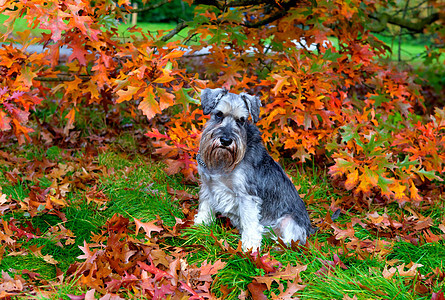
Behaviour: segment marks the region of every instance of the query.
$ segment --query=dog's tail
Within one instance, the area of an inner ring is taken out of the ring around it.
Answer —
[[[341,209],[340,208],[338,209],[334,212],[333,212],[331,216],[331,220],[334,221],[339,218],[339,217],[341,213]],[[313,233],[312,231],[311,235],[317,232],[319,228],[320,227],[312,227]]]

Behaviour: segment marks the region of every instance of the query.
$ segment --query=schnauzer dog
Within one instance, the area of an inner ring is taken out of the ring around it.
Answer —
[[[243,250],[251,249],[256,250],[261,247],[262,236],[268,227],[273,230],[285,243],[290,244],[292,240],[304,245],[309,235],[313,234],[315,230],[312,226],[305,206],[296,189],[279,164],[274,161],[263,145],[260,132],[254,124],[258,121],[261,103],[258,97],[242,93],[238,95],[229,92],[225,89],[207,89],[201,92],[201,103],[204,114],[210,114],[211,118],[206,124],[201,137],[199,152],[197,156],[198,170],[201,180],[201,188],[199,194],[199,208],[195,218],[195,224],[208,224],[212,222],[212,218],[216,212],[229,218],[232,224],[240,230]]]

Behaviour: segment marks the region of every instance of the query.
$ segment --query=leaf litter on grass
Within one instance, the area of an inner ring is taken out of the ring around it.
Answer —
[[[261,253],[245,253],[240,248],[238,231],[232,228],[229,220],[220,217],[210,226],[192,226],[197,202],[197,187],[181,184],[181,178],[167,177],[161,168],[148,159],[133,154],[113,153],[107,145],[100,151],[88,150],[90,154],[65,151],[48,151],[38,158],[21,149],[9,152],[0,152],[0,177],[5,179],[0,192],[0,266],[2,270],[0,282],[0,298],[19,296],[51,298],[56,296],[71,299],[115,298],[178,299],[292,299],[298,297],[304,299],[401,299],[413,294],[412,299],[440,299],[443,295],[445,273],[443,264],[436,263],[444,257],[445,219],[443,212],[443,200],[400,208],[396,205],[383,208],[363,203],[352,195],[337,196],[336,190],[328,185],[322,174],[311,174],[306,171],[292,173],[307,204],[312,220],[319,230],[304,246],[293,244],[289,246],[266,237]],[[332,222],[330,212],[342,209],[340,218]],[[26,265],[24,257],[36,263]]]

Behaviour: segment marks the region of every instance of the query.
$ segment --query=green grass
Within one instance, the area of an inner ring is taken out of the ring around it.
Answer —
[[[74,244],[59,246],[57,240],[40,238],[22,242],[24,250],[34,245],[43,246],[42,255],[50,255],[59,262],[58,267],[64,271],[72,264],[81,253],[79,246],[85,241],[90,242],[92,233],[98,233],[105,223],[113,214],[118,213],[130,218],[135,217],[144,221],[154,219],[158,216],[168,225],[174,225],[174,217],[184,218],[178,202],[174,201],[168,193],[168,187],[176,189],[185,189],[192,193],[197,193],[197,187],[186,187],[179,183],[181,178],[169,177],[162,171],[163,165],[148,162],[142,157],[136,155],[131,157],[124,153],[107,152],[97,156],[97,163],[111,171],[99,179],[97,189],[102,191],[110,199],[105,210],[99,210],[95,204],[88,204],[83,193],[69,193],[68,198],[69,206],[62,210],[68,220],[62,224],[76,236]],[[224,241],[236,250],[239,240],[238,230],[223,225],[221,220],[216,220],[209,226],[191,227],[185,230],[181,238],[171,238],[171,244],[192,249],[199,244],[199,251],[191,251],[188,257],[189,264],[200,263],[206,260],[212,262],[221,259],[228,263],[217,275],[213,287],[215,292],[220,295],[219,289],[226,285],[231,291],[227,299],[236,299],[241,291],[245,290],[253,277],[263,275],[264,271],[255,267],[248,258],[229,254],[216,244],[212,234],[220,241]],[[47,279],[55,279],[55,267],[30,253],[17,264],[17,257],[6,254],[0,265],[0,269],[9,270],[13,265],[15,270],[31,269],[44,274]],[[300,193],[307,193],[312,190],[309,195],[316,197],[326,197],[331,190],[327,185],[326,177],[320,177],[316,174],[308,175],[293,169],[294,182],[300,186]],[[43,236],[54,226],[62,223],[58,217],[48,214],[41,214],[29,219],[26,214],[12,212],[3,217],[30,221],[34,228],[39,228]],[[64,163],[62,152],[58,147],[51,147],[45,150],[28,147],[24,156],[47,159]],[[29,194],[28,183],[22,182],[14,186],[4,185],[2,192],[22,202]],[[52,183],[44,176],[40,181],[39,186],[47,186]],[[130,137],[123,135],[118,140],[124,139],[130,146],[135,144]],[[283,254],[281,261],[296,261]],[[267,237],[264,245],[274,245],[273,241]]]
[[[175,217],[184,218],[182,211],[176,202],[172,201],[167,191],[168,187],[177,188],[184,188],[178,184],[179,179],[168,177],[162,170],[162,166],[149,163],[141,157],[127,158],[122,154],[108,152],[97,157],[98,164],[114,171],[109,177],[104,177],[99,180],[97,190],[102,190],[110,200],[107,204],[107,209],[101,210],[96,204],[87,202],[84,192],[68,193],[67,198],[68,206],[60,210],[66,217],[66,222],[62,222],[60,218],[54,215],[46,213],[39,214],[31,218],[29,213],[12,211],[1,217],[5,220],[16,219],[24,226],[30,225],[34,228],[38,228],[42,237],[46,236],[55,226],[61,225],[73,232],[75,239],[73,244],[65,245],[63,240],[60,246],[59,240],[51,238],[44,238],[20,239],[23,249],[27,249],[31,246],[43,246],[41,251],[43,255],[50,255],[59,262],[57,266],[64,272],[82,253],[78,246],[83,245],[84,241],[90,242],[92,234],[97,234],[113,214],[117,213],[131,218],[135,217],[144,220],[153,220],[159,215],[167,225],[175,225]],[[42,259],[30,253],[24,256],[8,256],[9,252],[7,250],[0,264],[0,270],[21,270],[25,269],[37,271],[48,279],[55,279],[55,267]],[[27,198],[30,191],[28,185],[34,184],[27,181],[21,181],[15,185],[2,184],[2,193],[18,201],[23,201]],[[43,154],[47,159],[54,160],[60,159],[60,150],[56,147],[51,147]],[[46,177],[40,179],[41,186],[51,185],[51,181]],[[3,167],[0,171],[0,179],[8,169]]]
[[[116,170],[114,174],[108,177],[101,179],[101,187],[104,193],[108,195],[112,200],[109,205],[107,211],[108,216],[117,213],[129,217],[133,217],[145,220],[151,220],[159,216],[167,225],[172,226],[175,224],[175,217],[183,218],[184,216],[177,203],[171,200],[167,190],[168,186],[174,188],[178,188],[178,183],[174,179],[167,176],[161,170],[159,165],[151,165],[146,163],[146,161],[136,158],[131,162],[120,157],[112,152],[98,156],[100,164]]]
[[[401,49],[401,59],[411,61],[411,60],[416,61],[422,60],[421,55],[427,49],[424,47],[431,44],[425,40],[417,40],[412,39],[402,38],[400,45]],[[392,49],[392,52],[389,57],[393,60],[398,60],[399,42],[398,36],[393,38],[381,35],[382,34],[373,34],[382,41]]]
[[[118,144],[126,143],[127,153],[107,151],[95,157],[95,163],[108,170],[95,181],[97,191],[102,191],[109,200],[104,208],[94,203],[87,203],[85,190],[77,189],[67,194],[68,206],[61,210],[66,216],[65,222],[55,215],[42,213],[31,218],[26,212],[8,212],[2,220],[18,219],[22,225],[40,229],[40,238],[19,239],[20,249],[25,251],[26,255],[10,256],[11,250],[7,249],[0,263],[0,269],[5,271],[18,270],[28,270],[40,273],[45,280],[56,280],[56,266],[29,252],[30,247],[42,247],[41,255],[49,255],[58,262],[57,266],[64,273],[82,252],[79,248],[85,242],[90,243],[92,235],[100,233],[111,216],[117,213],[129,218],[137,218],[146,221],[160,217],[164,223],[171,226],[175,224],[175,217],[184,218],[180,203],[169,194],[169,188],[184,190],[196,195],[198,187],[181,185],[181,177],[171,177],[164,173],[162,164],[153,162],[131,150],[137,144],[132,137],[125,133],[116,138],[114,149],[119,149]],[[343,299],[345,295],[359,299],[429,299],[431,295],[414,295],[410,286],[416,279],[396,275],[391,279],[384,278],[383,273],[389,259],[397,266],[411,262],[423,264],[418,271],[425,276],[439,266],[443,271],[445,257],[444,242],[422,244],[418,246],[397,240],[386,258],[370,256],[362,260],[354,255],[345,255],[342,248],[326,242],[332,235],[330,229],[317,233],[309,239],[311,247],[307,249],[281,249],[269,236],[264,239],[262,248],[270,250],[271,257],[283,265],[304,265],[308,268],[300,273],[305,289],[296,294],[302,299]],[[209,226],[194,226],[184,229],[180,236],[165,239],[167,246],[182,247],[187,253],[187,263],[200,265],[203,261],[214,262],[220,259],[227,264],[214,277],[212,291],[218,296],[223,296],[222,290],[230,290],[225,299],[237,299],[254,277],[265,275],[264,270],[256,266],[247,256],[235,251],[227,251],[227,247],[237,248],[240,237],[238,230],[227,225],[226,218],[217,218]],[[312,220],[319,220],[324,217],[331,202],[339,197],[329,182],[327,173],[312,166],[307,168],[288,168],[288,172],[306,201]],[[47,159],[52,162],[67,163],[70,156],[56,146],[41,149],[27,145],[22,152],[15,149],[16,156],[39,159]],[[1,191],[19,201],[26,201],[33,182],[23,181],[11,186],[5,179]],[[86,292],[72,282],[68,282],[57,290],[51,299],[67,298],[67,294],[79,295]],[[437,201],[430,209],[421,213],[433,217],[434,226],[433,231],[438,234],[437,228],[443,218],[443,201]],[[61,225],[72,231],[75,237],[73,243],[68,244],[51,236],[50,231]],[[337,266],[327,275],[317,274],[323,266],[322,261],[332,261],[335,253],[348,268],[344,269]],[[379,236],[355,224],[356,238],[376,240]],[[401,210],[395,203],[384,207],[371,207],[370,211],[386,212],[390,215],[400,214]],[[367,211],[360,213],[352,212],[340,215],[337,224],[349,223],[352,217],[365,218]],[[37,183],[42,188],[48,188],[53,181],[44,176]],[[5,178],[5,172],[12,171],[13,167],[5,165],[0,167],[0,178]],[[436,282],[432,288],[436,291],[445,287],[443,282]],[[272,283],[272,292],[279,294],[278,284]],[[271,290],[266,295],[271,298]],[[77,157],[83,156],[78,152]]]

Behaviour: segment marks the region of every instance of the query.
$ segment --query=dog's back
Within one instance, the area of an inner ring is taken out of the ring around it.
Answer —
[[[277,230],[279,235],[287,232],[286,236],[293,235],[287,238],[283,235],[283,240],[297,239],[304,244],[308,236],[315,232],[312,226],[304,203],[295,187],[278,163],[274,161],[265,148],[261,139],[259,130],[253,125],[249,124],[247,144],[247,150],[242,164],[247,174],[247,184],[249,193],[262,199],[261,212],[261,222],[263,226],[269,226]],[[286,226],[292,226],[294,230],[286,230]],[[290,221],[293,220],[295,224]]]

